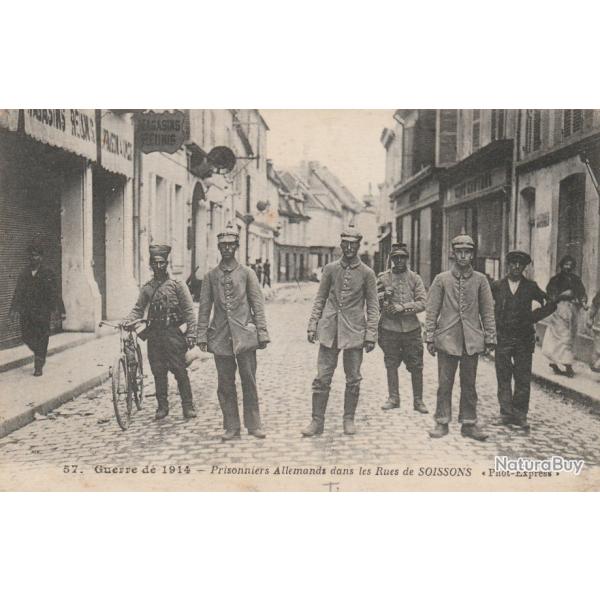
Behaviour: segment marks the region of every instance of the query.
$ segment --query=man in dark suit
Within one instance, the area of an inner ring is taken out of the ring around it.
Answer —
[[[547,302],[546,295],[535,282],[524,277],[523,272],[532,259],[526,252],[514,250],[508,253],[506,257],[508,272],[506,277],[493,283],[491,288],[495,304],[495,317],[497,333],[497,346],[495,352],[495,362],[500,410],[500,417],[491,424],[498,426],[514,425],[526,431],[530,428],[527,419],[528,414],[532,368],[532,358],[535,347],[535,334],[534,323],[550,315],[556,308],[555,302]],[[540,308],[532,310],[533,300],[540,304]],[[511,385],[514,378],[514,391]]]
[[[66,316],[64,306],[58,283],[52,270],[43,264],[44,249],[39,239],[34,239],[28,248],[29,264],[21,273],[18,279],[11,306],[10,313],[12,320],[20,319],[22,338],[23,342],[34,352],[34,376],[41,376],[46,359],[50,332],[50,323],[52,312],[59,311],[63,320]]]

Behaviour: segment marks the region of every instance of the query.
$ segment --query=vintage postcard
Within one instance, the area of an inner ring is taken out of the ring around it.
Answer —
[[[4,491],[472,491],[599,491],[600,479],[600,109],[403,109],[375,110],[139,109],[27,109],[0,109],[0,489]]]

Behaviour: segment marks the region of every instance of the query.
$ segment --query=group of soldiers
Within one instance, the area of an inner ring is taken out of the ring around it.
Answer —
[[[343,429],[348,436],[356,433],[355,416],[359,400],[363,352],[371,352],[378,342],[383,352],[387,375],[388,397],[381,409],[389,411],[400,407],[399,367],[404,363],[411,376],[414,411],[424,414],[429,412],[423,400],[423,335],[418,314],[425,311],[425,344],[430,355],[437,356],[438,382],[434,429],[429,433],[433,439],[448,435],[452,414],[452,392],[457,368],[460,380],[459,420],[462,435],[482,442],[488,437],[477,421],[476,375],[479,355],[494,352],[500,413],[493,425],[518,427],[527,432],[532,360],[535,343],[534,323],[556,311],[557,299],[548,300],[542,289],[522,275],[531,258],[521,250],[507,253],[508,276],[490,285],[486,276],[472,268],[475,244],[469,235],[459,235],[451,241],[454,260],[451,269],[436,276],[427,294],[421,277],[407,266],[410,258],[406,244],[394,244],[390,256],[391,268],[377,276],[358,256],[362,236],[352,224],[341,234],[341,258],[325,265],[308,324],[307,342],[319,344],[316,376],[312,383],[312,419],[301,435],[311,437],[323,433],[330,388],[341,351],[346,381],[344,396]],[[196,418],[185,354],[198,345],[201,351],[213,353],[218,379],[217,395],[223,416],[223,441],[240,437],[241,425],[235,379],[239,369],[243,399],[243,423],[249,434],[260,439],[266,437],[261,421],[256,377],[257,361],[256,352],[270,343],[261,288],[255,270],[236,261],[240,235],[230,224],[217,237],[221,261],[203,277],[197,320],[188,286],[168,275],[169,245],[150,245],[150,264],[154,277],[141,288],[137,303],[122,323],[123,327],[147,315],[148,358],[155,381],[157,403],[156,420],[164,419],[169,414],[168,391],[168,371],[172,372],[178,384],[184,419]],[[35,245],[30,248],[30,265],[21,275],[12,308],[21,315],[23,339],[35,353],[35,375],[41,375],[46,354],[51,310],[64,310],[51,272],[41,266],[42,251]],[[541,305],[534,311],[532,301]]]

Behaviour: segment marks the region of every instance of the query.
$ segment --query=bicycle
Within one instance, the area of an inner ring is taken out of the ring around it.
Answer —
[[[134,402],[138,411],[142,408],[144,397],[144,379],[142,354],[135,325],[145,321],[141,318],[130,322],[126,325],[112,323],[105,321],[101,321],[99,326],[105,325],[119,330],[120,338],[120,349],[119,354],[109,371],[112,382],[112,392],[113,404],[117,421],[122,430],[127,430],[131,422],[132,410]]]

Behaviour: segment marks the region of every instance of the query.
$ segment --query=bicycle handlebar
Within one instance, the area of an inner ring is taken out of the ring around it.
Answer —
[[[100,321],[99,326],[100,328],[104,325],[117,329],[126,328],[128,329],[133,327],[139,323],[145,322],[145,319],[141,318],[130,321],[125,325],[121,323],[115,324],[104,320]]]

